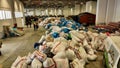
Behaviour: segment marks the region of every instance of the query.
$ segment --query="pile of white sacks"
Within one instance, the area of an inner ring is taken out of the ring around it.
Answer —
[[[89,62],[97,59],[97,55],[96,54],[97,50],[102,50],[104,49],[104,45],[103,41],[106,37],[106,35],[102,33],[98,34],[99,33],[93,33],[89,31],[87,32],[80,30],[82,31],[76,30],[72,30],[69,32],[71,36],[72,39],[71,40],[67,40],[64,38],[66,35],[65,33],[61,32],[59,32],[59,29],[58,32],[60,33],[60,37],[56,38],[51,37],[51,33],[44,35],[43,35],[39,41],[39,43],[43,43],[38,47],[40,48],[32,53],[29,53],[27,56],[21,57],[19,55],[12,65],[11,68],[84,68],[84,67],[86,63],[91,63]],[[53,31],[57,31],[57,29],[53,29]],[[51,57],[51,53],[53,54]]]

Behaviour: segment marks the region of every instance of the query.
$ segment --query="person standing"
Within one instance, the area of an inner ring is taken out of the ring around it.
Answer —
[[[36,25],[36,30],[38,30],[39,26],[37,22]]]
[[[36,31],[36,23],[33,23],[34,31]]]
[[[1,51],[2,45],[2,41],[0,41],[0,57],[2,55]]]

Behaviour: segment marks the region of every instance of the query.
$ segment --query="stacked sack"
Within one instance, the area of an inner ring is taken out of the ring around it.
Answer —
[[[52,24],[47,29],[45,36],[44,34],[39,41],[40,42],[35,43],[34,48],[37,50],[32,53],[33,54],[29,53],[27,57],[18,57],[12,65],[11,68],[26,68],[30,66],[32,68],[84,68],[84,67],[86,63],[91,63],[89,62],[97,59],[97,55],[96,54],[97,50],[104,50],[104,46],[103,41],[106,37],[106,35],[101,33],[99,34],[88,31],[87,32],[82,30],[80,30],[80,32],[78,27],[74,28],[70,27],[76,22],[72,23],[73,21],[68,22],[68,21],[63,18],[58,20],[57,23],[57,24],[50,23],[47,24]],[[58,22],[60,21],[60,23],[58,23]],[[49,25],[45,24],[47,25],[45,27]],[[55,22],[57,21],[53,21]]]

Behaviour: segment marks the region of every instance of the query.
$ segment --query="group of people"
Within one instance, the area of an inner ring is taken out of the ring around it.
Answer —
[[[34,30],[35,32],[38,28],[39,27],[38,23],[38,19],[40,19],[36,16],[26,16],[25,20],[26,18],[26,22],[25,22],[27,27],[30,27],[31,28],[33,24]]]
[[[25,19],[26,20],[25,24],[26,26],[31,28],[33,22],[34,22],[38,21],[38,17],[36,16],[26,16]]]

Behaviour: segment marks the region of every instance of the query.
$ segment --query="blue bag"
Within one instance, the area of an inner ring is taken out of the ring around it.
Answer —
[[[70,29],[66,28],[65,28],[60,31],[62,32],[63,31],[65,33],[69,33]]]
[[[58,38],[59,37],[59,33],[58,32],[54,32],[53,34],[52,32],[52,37],[54,38]]]

